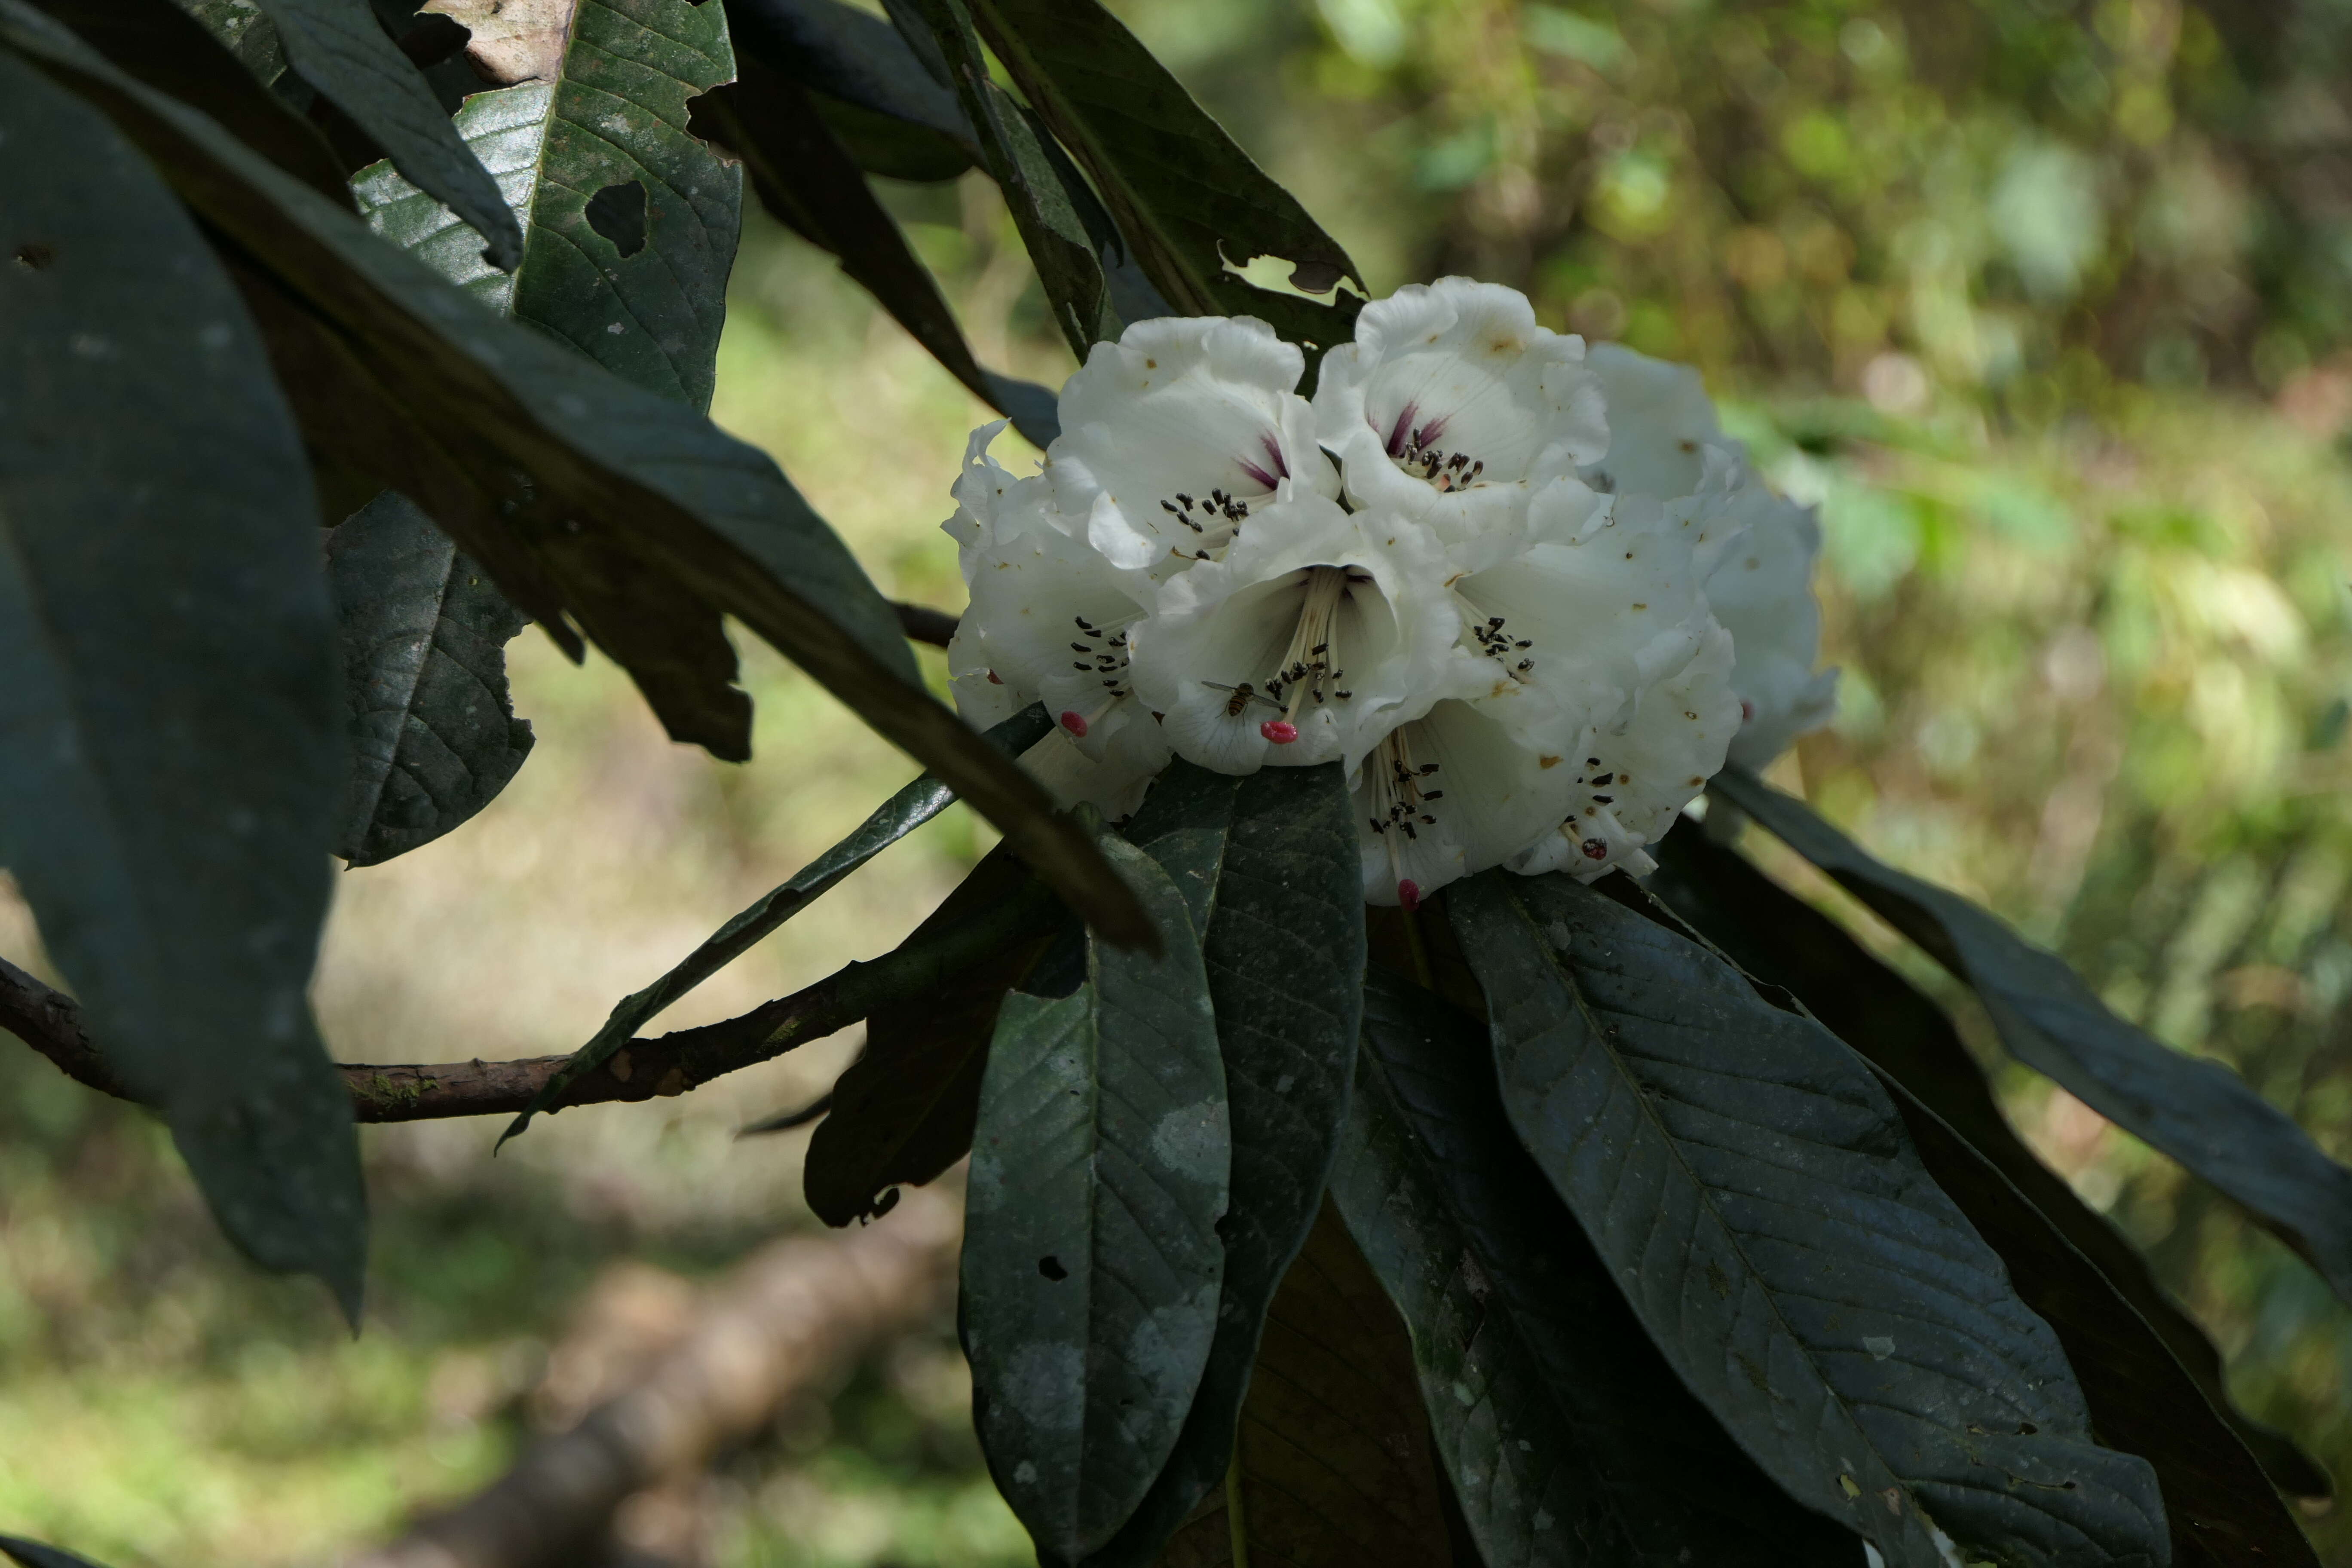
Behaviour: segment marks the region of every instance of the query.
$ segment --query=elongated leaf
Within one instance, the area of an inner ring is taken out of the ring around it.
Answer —
[[[1031,114],[993,83],[966,0],[915,0],[947,60],[963,111],[977,130],[988,170],[1003,192],[1049,299],[1056,323],[1082,363],[1096,342],[1116,340],[1129,321],[1177,313],[1134,263],[1124,238],[1064,153]]]
[[[1239,1423],[1239,1471],[1226,1486],[1211,1489],[1159,1560],[1163,1568],[1454,1568],[1441,1478],[1430,1444],[1410,1339],[1375,1275],[1328,1201],[1268,1308],[1265,1338]]]
[[[877,1215],[896,1201],[897,1187],[931,1182],[971,1150],[988,1047],[1005,994],[1024,982],[1059,935],[1078,936],[1073,925],[1020,936],[919,999],[875,1011],[868,1018],[864,1048],[834,1086],[832,1111],[812,1138],[804,1163],[803,1195],[811,1209],[836,1227]],[[908,938],[910,945],[975,920],[1023,895],[1034,874],[1000,844]]]
[[[978,142],[954,92],[927,70],[903,36],[888,22],[835,0],[727,0],[730,21],[742,49],[810,89],[869,113],[924,131],[941,142],[959,147],[963,167],[979,160]]]
[[[451,831],[488,805],[518,771],[534,742],[530,723],[514,717],[507,683],[504,647],[526,623],[473,562],[406,499],[388,490],[332,531],[327,557],[341,625],[353,766],[336,852],[355,866],[378,864]]]
[[[297,385],[305,435],[417,500],[520,606],[562,637],[568,612],[638,677],[676,731],[681,714],[719,718],[698,737],[740,756],[748,704],[725,683],[734,666],[718,616],[733,613],[958,790],[1078,910],[1116,942],[1155,941],[1134,898],[1081,832],[1055,816],[1045,791],[920,689],[894,615],[842,546],[767,459],[675,404],[632,388],[529,330],[499,321],[197,117],[121,75],[20,0],[0,0],[0,38],[103,108],[204,216],[245,248],[249,303],[264,313],[277,364]]]
[[[1475,1022],[1412,984],[1377,971],[1369,977],[1357,1084],[1331,1196],[1408,1325],[1437,1448],[1485,1561],[1494,1568],[1655,1568],[1697,1563],[1733,1568],[1816,1568],[1861,1563],[1860,1543],[1842,1527],[1790,1500],[1737,1447],[1654,1348],[1592,1247],[1515,1139],[1498,1100],[1483,1032]]]
[[[1977,1552],[2032,1564],[2158,1564],[2169,1548],[2158,1487],[2146,1461],[2095,1446],[2084,1398],[2053,1331],[2014,1295],[2000,1261],[1927,1176],[1884,1090],[1862,1062],[1815,1021],[1771,1007],[1717,954],[1569,879],[1491,874],[1448,889],[1448,915],[1486,993],[1504,1102],[1521,1140],[1588,1233],[1667,1360],[1759,1464],[1801,1502],[1848,1523],[1905,1568],[1937,1568],[1927,1517]]]
[[[1654,850],[1661,866],[1647,886],[1750,974],[1787,988],[1836,1034],[1925,1103],[2028,1201],[2144,1320],[2282,1489],[2301,1496],[2326,1496],[2328,1477],[2285,1436],[2237,1411],[2230,1401],[2219,1352],[2194,1321],[2158,1282],[2136,1247],[2026,1148],[2000,1111],[1987,1080],[1941,1009],[1861,946],[1832,920],[1775,884],[1735,850],[1715,843],[1685,823],[1677,826]],[[2143,1441],[2100,1411],[2099,1393],[2070,1337],[2078,1326],[2038,1303],[2083,1373],[2101,1432],[2117,1446],[2147,1454]],[[1938,1178],[1983,1232],[1967,1195]],[[2176,1486],[2158,1466],[2168,1502],[2179,1508]]]
[[[744,953],[880,852],[936,816],[955,800],[954,792],[927,773],[902,787],[845,838],[737,915],[650,985],[626,996],[614,1007],[604,1026],[556,1072],[501,1136],[501,1142],[522,1132],[535,1115],[559,1106],[569,1085],[611,1058],[650,1019]],[[986,732],[989,742],[1014,755],[1044,737],[1054,727],[1042,704],[1034,704]]]
[[[1059,434],[1056,395],[1041,386],[988,373],[977,363],[939,287],[802,89],[793,79],[753,62],[739,86],[720,89],[706,101],[719,136],[746,160],[761,199],[772,216],[841,259],[844,271],[870,292],[966,388],[1012,417],[1024,436],[1043,448]]]
[[[1143,270],[1181,315],[1256,315],[1286,338],[1318,350],[1347,338],[1365,286],[1353,263],[1289,192],[1265,174],[1154,57],[1097,0],[971,0],[980,27],[1032,106],[1092,178]],[[1237,271],[1262,255],[1293,262],[1292,284],[1309,293],[1323,293],[1348,280],[1358,293],[1338,292],[1330,304],[1253,287]]]
[[[381,27],[366,0],[255,0],[276,27],[293,71],[345,112],[377,142],[406,178],[447,204],[483,237],[493,264],[509,269],[522,255],[522,233],[490,177],[462,142],[424,78]]]
[[[1230,1106],[1234,1145],[1230,1205],[1222,1229],[1224,1262],[1215,1342],[1177,1447],[1129,1524],[1090,1562],[1101,1568],[1150,1563],[1192,1507],[1224,1477],[1269,1302],[1316,1220],[1346,1113],[1360,1018],[1365,931],[1354,813],[1340,765],[1265,769],[1243,778],[1212,773],[1178,761],[1156,783],[1127,834],[1168,872],[1200,930]]]
[[[285,48],[277,27],[258,7],[246,0],[170,0],[229,50],[242,65],[265,85],[276,84],[287,70]]]
[[[1036,1540],[1041,1556],[1075,1562],[1101,1545],[1134,1510],[1175,1443],[1211,1349],[1223,1261],[1216,1227],[1225,1211],[1232,1147],[1208,983],[1181,898],[1150,858],[1112,837],[1104,850],[1136,888],[1165,940],[1164,956],[1147,960],[1089,942],[1084,980],[1070,994],[1050,999],[1016,992],[1004,1000],[982,1089],[962,1253],[961,1331],[974,1373],[974,1422],[999,1489]]]
[[[0,1536],[0,1550],[25,1568],[99,1568],[87,1560],[59,1549],[12,1537]]]
[[[17,261],[0,272],[0,847],[113,1069],[140,1098],[160,1107],[226,1233],[265,1268],[319,1274],[356,1318],[366,1252],[364,1205],[349,1099],[318,1037],[305,994],[330,890],[327,858],[345,766],[331,607],[318,558],[318,522],[301,445],[247,312],[180,204],[104,118],[13,55],[0,52],[0,238]]]
[[[1717,778],[1714,787],[1802,856],[1826,871],[1978,993],[2008,1049],[2120,1127],[2173,1158],[2229,1196],[2310,1262],[2341,1298],[2352,1302],[2352,1171],[2330,1160],[2294,1122],[2222,1065],[2171,1049],[2111,1012],[2062,959],[2027,942],[1987,911],[1959,897],[1885,866],[1795,800],[1732,768]]]

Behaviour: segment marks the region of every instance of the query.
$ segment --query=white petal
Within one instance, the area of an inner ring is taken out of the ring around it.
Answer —
[[[1706,585],[1710,605],[1734,638],[1738,656],[1731,681],[1748,715],[1730,754],[1747,766],[1762,767],[1804,733],[1827,722],[1835,709],[1835,671],[1815,672],[1821,636],[1820,610],[1811,592],[1811,578],[1820,546],[1820,531],[1813,511],[1773,494],[1757,478],[1749,477],[1728,511],[1746,524],[1745,538],[1717,564]]]
[[[1365,898],[1374,904],[1397,904],[1401,881],[1410,880],[1423,897],[1449,881],[1501,864],[1559,824],[1570,798],[1572,771],[1559,755],[1530,743],[1519,726],[1500,722],[1490,701],[1446,700],[1399,731],[1395,740],[1366,760],[1355,793]],[[1438,792],[1436,797],[1415,801],[1381,789],[1384,771],[1404,766],[1419,787]]]
[[[1705,447],[1725,442],[1714,407],[1695,368],[1654,359],[1616,343],[1593,344],[1586,362],[1603,391],[1611,438],[1607,452],[1587,472],[1597,488],[1622,494],[1644,494],[1663,499],[1690,494],[1698,488]]]

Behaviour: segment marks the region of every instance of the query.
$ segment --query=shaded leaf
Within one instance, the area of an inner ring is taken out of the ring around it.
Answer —
[[[1287,190],[1265,174],[1121,22],[1095,0],[971,0],[982,30],[1034,109],[1090,175],[1142,269],[1181,315],[1255,315],[1314,352],[1348,337],[1365,287],[1352,261]],[[1348,280],[1358,292],[1339,291],[1329,304],[1244,283],[1236,271],[1262,255],[1294,263],[1290,282],[1307,293],[1322,294]]]
[[[1802,856],[1827,872],[1979,994],[2002,1041],[2020,1059],[2054,1080],[2116,1125],[2168,1155],[2231,1197],[2311,1263],[2341,1298],[2352,1302],[2352,1172],[2330,1160],[2295,1123],[2221,1064],[2171,1049],[2111,1012],[2062,959],[2020,937],[1990,913],[1958,896],[1885,866],[1806,807],[1742,770],[1729,769],[1712,786]]]
[[[353,187],[376,232],[427,259],[450,280],[566,342],[628,381],[705,412],[711,399],[727,283],[740,231],[742,173],[688,131],[688,100],[735,77],[723,7],[676,0],[578,0],[564,46],[548,75],[468,97],[453,122],[523,225],[522,261],[510,277],[489,268],[456,228],[458,217],[395,168],[380,163],[354,177]],[[478,28],[500,0],[434,0],[428,10]],[[634,232],[599,230],[598,213],[616,207],[634,216]]]
[[[845,272],[867,290],[966,388],[1010,416],[1025,437],[1043,448],[1059,434],[1056,394],[1040,386],[988,373],[978,364],[939,286],[803,89],[788,78],[752,61],[740,85],[717,90],[704,104],[716,135],[745,159],[761,198],[773,216],[840,259]]]
[[[1205,974],[1181,897],[1150,858],[1113,837],[1103,850],[1131,881],[1163,934],[1164,956],[1150,960],[1088,942],[1084,980],[1070,994],[1052,999],[1014,992],[1003,1004],[983,1079],[972,1156],[961,1270],[961,1334],[974,1373],[974,1422],[996,1483],[1046,1558],[1079,1559],[1106,1541],[1136,1508],[1175,1442],[1211,1348],[1223,1259],[1215,1226],[1225,1211],[1231,1152],[1223,1079]]]
[[[2094,1443],[2087,1407],[2053,1331],[2015,1296],[2000,1261],[1927,1175],[1882,1086],[1851,1051],[1812,1019],[1771,1007],[1720,956],[1568,879],[1486,875],[1448,890],[1447,912],[1486,995],[1505,1107],[1524,1144],[1588,1233],[1663,1353],[1757,1463],[1801,1501],[1850,1525],[1903,1568],[1938,1568],[1924,1515],[1978,1553],[2035,1564],[2158,1564],[2169,1554],[2161,1503],[2147,1464]]]
[[[381,27],[366,0],[255,0],[275,26],[293,72],[341,109],[384,150],[404,176],[447,205],[480,235],[494,265],[512,268],[522,255],[522,233],[489,175],[465,145],[421,74]]]
[[[1818,1568],[1863,1560],[1853,1535],[1788,1498],[1752,1464],[1680,1382],[1650,1341],[1589,1241],[1515,1139],[1499,1101],[1484,1032],[1476,1022],[1412,984],[1376,970],[1367,980],[1363,1047],[1332,1198],[1408,1326],[1438,1451],[1486,1563],[1496,1568],[1654,1568],[1701,1563],[1715,1568]]]
[[[265,85],[276,84],[288,69],[284,44],[274,23],[256,5],[245,0],[171,0],[177,6],[233,53],[239,62]]]
[[[60,1549],[11,1537],[0,1536],[0,1551],[26,1568],[99,1568],[89,1561]]]
[[[926,69],[903,35],[888,22],[835,0],[726,0],[730,19],[742,51],[839,104],[927,134],[934,143],[951,152],[960,171],[979,160],[977,141],[953,90]]]
[[[342,646],[353,766],[336,852],[355,866],[374,865],[438,837],[469,819],[501,791],[529,753],[534,739],[529,722],[514,717],[506,676],[504,646],[527,624],[472,562],[406,498],[388,490],[331,531],[326,548]]]
[[[1037,785],[921,689],[894,615],[845,549],[767,458],[678,405],[633,388],[530,331],[499,321],[192,113],[124,78],[19,0],[0,0],[0,37],[101,107],[245,257],[238,273],[311,440],[419,502],[496,580],[509,599],[576,647],[569,614],[633,672],[671,727],[737,757],[744,752],[749,704],[727,683],[734,666],[719,616],[734,614],[959,791],[1076,908],[1116,942],[1156,941],[1133,895]]]
[[[350,1100],[321,1044],[305,996],[330,891],[328,852],[346,767],[331,608],[319,564],[317,516],[300,443],[247,313],[190,218],[138,153],[97,112],[12,54],[0,53],[0,247],[19,260],[0,272],[0,848],[113,1070],[137,1097],[159,1108],[226,1235],[264,1268],[318,1274],[356,1319],[365,1263],[365,1214]]]
[[[1224,1261],[1215,1341],[1178,1445],[1133,1519],[1090,1563],[1100,1568],[1149,1563],[1198,1500],[1224,1477],[1269,1302],[1316,1220],[1345,1117],[1360,1020],[1365,939],[1360,858],[1350,798],[1340,764],[1265,769],[1243,777],[1220,774],[1178,761],[1160,775],[1125,832],[1167,871],[1200,931],[1223,1068],[1233,1133],[1231,1198],[1222,1227]]]
[[[1834,921],[1772,882],[1742,856],[1685,822],[1654,848],[1660,868],[1647,887],[1751,975],[1789,989],[1826,1026],[1931,1109],[2088,1260],[2164,1344],[2283,1489],[2305,1496],[2328,1496],[2329,1478],[2284,1435],[2237,1411],[2230,1401],[2220,1354],[2197,1323],[2158,1281],[2135,1247],[2026,1148],[1997,1105],[1990,1084],[1940,1008],[1864,948]],[[2027,1297],[2052,1322],[2081,1374],[2100,1431],[2118,1446],[2147,1455],[2144,1443],[2101,1411],[2101,1392],[2071,1336],[2100,1324],[2079,1326]],[[2008,1248],[1976,1215],[1969,1195],[1937,1177],[2005,1258]],[[2158,1461],[2168,1505],[2180,1508],[2179,1489]]]
[[[1453,1568],[1441,1479],[1430,1445],[1411,1343],[1393,1305],[1328,1201],[1268,1308],[1264,1341],[1240,1418],[1237,1481],[1247,1568]],[[1233,1482],[1209,1491],[1159,1560],[1163,1568],[1228,1568],[1235,1563]]]
[[[617,1003],[595,1036],[573,1053],[501,1135],[501,1142],[522,1132],[535,1115],[560,1106],[564,1093],[579,1077],[603,1064],[633,1037],[640,1026],[745,952],[885,849],[943,812],[956,799],[954,792],[927,773],[908,784],[877,809],[853,832],[731,919],[656,981]],[[1014,755],[1044,737],[1054,727],[1042,704],[1034,704],[987,731],[987,742]]]
[[[804,1161],[803,1198],[824,1223],[837,1226],[877,1216],[893,1203],[898,1184],[927,1184],[970,1152],[989,1045],[1005,994],[1025,981],[1060,933],[1051,929],[1010,942],[919,999],[877,1009],[868,1018],[863,1049],[834,1086],[832,1111],[814,1134]],[[1001,844],[988,854],[908,940],[911,944],[979,919],[1022,895],[1034,875]]]

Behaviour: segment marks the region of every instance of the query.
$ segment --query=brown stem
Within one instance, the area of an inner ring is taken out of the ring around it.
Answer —
[[[934,608],[894,600],[891,605],[908,640],[942,647],[948,647],[957,629],[960,617]]]
[[[919,996],[1002,944],[1050,923],[1061,906],[1044,884],[1034,881],[997,908],[925,942],[909,943],[875,961],[856,963],[804,989],[722,1022],[632,1041],[608,1061],[574,1081],[562,1105],[643,1100],[677,1094],[832,1034],[888,1003]],[[569,1058],[562,1055],[512,1060],[392,1065],[347,1064],[341,1067],[360,1122],[388,1122],[519,1112]],[[79,1003],[0,958],[0,1027],[14,1033],[77,1081],[117,1099],[141,1100],[112,1073],[87,1033]]]

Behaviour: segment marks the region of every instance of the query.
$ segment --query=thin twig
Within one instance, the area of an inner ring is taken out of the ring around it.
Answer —
[[[959,616],[927,606],[895,601],[891,605],[908,640],[946,648],[956,631],[959,624]]]
[[[1061,906],[1044,884],[1033,880],[1015,897],[962,924],[868,962],[854,963],[811,986],[723,1022],[635,1040],[570,1087],[562,1105],[641,1100],[676,1095],[836,1032],[885,1005],[918,997],[1004,943],[1048,925]],[[348,1064],[341,1068],[361,1122],[390,1122],[519,1112],[569,1058],[551,1056],[513,1060],[393,1065]],[[0,958],[0,1027],[14,1033],[75,1080],[114,1098],[140,1100],[110,1069],[85,1028],[79,1004]]]

